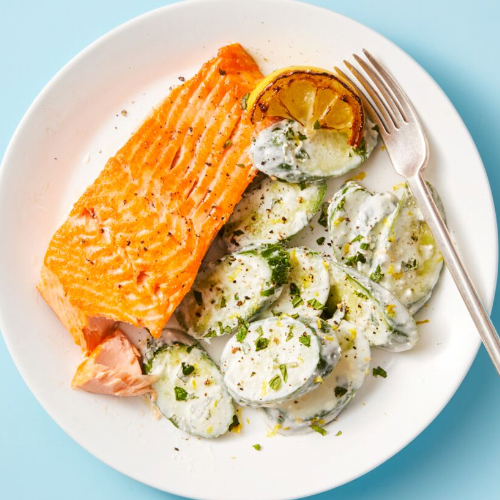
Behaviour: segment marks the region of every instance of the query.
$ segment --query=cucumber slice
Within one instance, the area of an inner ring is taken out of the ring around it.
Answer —
[[[191,289],[176,310],[176,317],[180,324],[188,333],[196,338],[208,338],[232,333],[239,323],[250,320],[276,299],[282,291],[283,285],[287,282],[290,265],[288,253],[279,245],[264,245],[227,255],[219,260],[208,264],[200,271]]]
[[[419,338],[415,321],[407,309],[399,300],[383,287],[375,283],[353,269],[331,262],[330,271],[331,287],[327,307],[331,314],[338,308],[345,308],[345,319],[363,328],[370,345],[394,352],[400,352],[411,349],[417,342]]]
[[[385,227],[385,223],[392,213],[397,209],[398,197],[389,192],[373,194],[355,182],[351,181],[345,184],[334,196],[328,210],[328,225],[332,246],[333,255],[339,263],[353,267],[368,276],[373,256],[374,250]]]
[[[311,425],[324,425],[332,421],[348,404],[362,385],[369,367],[371,356],[369,344],[363,332],[363,328],[346,321],[341,321],[338,325],[331,323],[339,340],[342,354],[340,360],[331,373],[316,389],[296,399],[290,400],[274,408],[268,408],[264,410],[271,425],[281,433],[287,434],[312,430]]]
[[[275,243],[289,238],[305,227],[319,209],[326,191],[326,183],[322,181],[304,186],[277,181],[266,177],[261,183],[254,186],[244,194],[224,228],[223,240],[228,249],[232,251],[254,244]]]
[[[339,344],[331,327],[319,318],[298,320],[285,316],[278,318],[271,318],[253,323],[230,339],[223,351],[221,358],[221,367],[224,377],[224,381],[230,393],[238,404],[257,407],[273,406],[290,398],[299,396],[315,388],[325,376],[329,374],[338,361],[340,354]]]
[[[165,344],[156,345],[147,359],[147,373],[158,376],[158,380],[153,385],[157,395],[154,402],[162,414],[167,418],[177,427],[193,435],[208,438],[218,437],[228,431],[235,415],[235,410],[230,396],[223,382],[223,378],[216,365],[199,345]]]
[[[388,220],[380,239],[370,270],[371,277],[376,280],[385,288],[391,292],[414,314],[429,300],[436,285],[443,267],[443,258],[429,228],[416,204],[415,200],[406,187],[400,200],[397,208]],[[444,212],[438,193],[432,188],[433,196],[444,217]]]
[[[290,258],[291,268],[288,283],[284,285],[283,291],[276,301],[259,316],[265,318],[283,314],[296,315],[310,317],[320,317],[329,295],[330,285],[328,268],[329,264],[320,254],[305,247],[297,247],[288,250]]]
[[[307,135],[305,129],[298,122],[291,120],[282,120],[263,130],[259,133],[249,149],[255,167],[266,174],[288,182],[296,183],[330,177],[340,176],[351,170],[360,166],[369,156],[378,142],[378,133],[370,120],[366,119],[364,134],[359,147],[355,149],[348,145],[348,138],[346,133],[329,130],[315,130],[313,134]]]

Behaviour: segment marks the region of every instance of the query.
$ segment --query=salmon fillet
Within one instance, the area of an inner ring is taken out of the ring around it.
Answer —
[[[122,396],[135,396],[152,392],[151,386],[156,380],[156,376],[143,375],[139,360],[140,354],[124,334],[119,330],[115,330],[112,334],[108,335],[79,366],[71,384],[72,388],[78,388],[92,393]]]
[[[173,90],[170,94],[105,166],[101,173],[74,206],[68,218],[52,238],[45,256],[38,288],[43,297],[85,352],[93,350],[118,320],[138,327],[146,327],[154,337],[159,337],[165,324],[192,285],[206,251],[256,173],[247,154],[253,128],[242,108],[242,97],[253,89],[262,75],[257,65],[238,43],[220,48],[216,57],[205,64],[193,78]]]

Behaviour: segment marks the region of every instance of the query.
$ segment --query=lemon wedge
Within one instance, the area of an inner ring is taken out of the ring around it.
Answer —
[[[310,135],[319,129],[334,130],[347,133],[349,145],[355,148],[359,146],[363,134],[364,116],[361,100],[354,90],[333,74],[322,69],[313,67],[293,66],[275,71],[260,81],[248,98],[247,107],[252,123],[256,123],[271,117],[290,119],[298,121]]]

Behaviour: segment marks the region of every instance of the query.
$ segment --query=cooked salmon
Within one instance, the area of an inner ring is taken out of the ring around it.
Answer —
[[[253,89],[262,75],[257,65],[238,43],[220,48],[216,57],[205,64],[193,78],[176,88],[108,162],[98,177],[74,206],[68,218],[52,238],[44,260],[38,290],[85,352],[91,352],[118,321],[147,328],[154,337],[158,336],[175,309],[192,285],[206,251],[256,173],[247,154],[253,130],[242,105],[242,98]]]
[[[115,330],[112,334],[108,335],[79,366],[71,384],[73,388],[78,388],[92,393],[122,396],[137,396],[152,391],[151,386],[157,377],[142,374],[139,353],[125,335],[119,330]]]

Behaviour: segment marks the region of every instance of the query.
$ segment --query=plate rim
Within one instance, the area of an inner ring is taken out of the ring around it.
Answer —
[[[52,78],[43,86],[22,117],[7,145],[0,167],[0,191],[5,182],[6,168],[14,151],[14,145],[24,126],[28,122],[47,93],[76,65],[88,54],[110,39],[135,24],[164,11],[188,9],[199,4],[207,5],[209,2],[215,5],[228,0],[177,0],[173,3],[155,8],[132,18],[116,26],[100,36],[76,54],[58,70]],[[415,65],[439,92],[441,98],[446,100],[453,111],[453,120],[459,122],[468,136],[473,147],[472,150],[482,168],[482,174],[488,186],[488,203],[497,230],[494,235],[494,253],[496,264],[494,272],[494,284],[490,299],[484,301],[487,312],[491,314],[497,287],[499,257],[498,252],[498,224],[490,181],[479,151],[471,134],[452,102],[437,82],[414,58],[392,41],[374,29],[356,20],[329,8],[298,0],[272,0],[273,3],[297,4],[306,9],[328,13],[356,24],[361,28],[382,39],[401,55]],[[0,329],[8,351],[20,375],[37,401],[44,410],[65,433],[87,452],[111,468],[135,480],[161,491],[182,496],[186,494],[181,491],[166,490],[161,486],[140,477],[140,474],[125,472],[114,466],[97,451],[90,450],[67,426],[62,423],[56,413],[48,410],[45,403],[38,396],[31,383],[19,367],[21,363],[10,343],[9,336],[5,334],[5,323],[0,300]],[[447,397],[442,399],[439,410],[427,419],[425,423],[403,442],[397,444],[398,451],[385,453],[378,463],[358,471],[332,487],[311,490],[307,495],[314,495],[337,488],[365,475],[395,456],[405,448],[425,430],[437,418],[453,397],[467,375],[481,345],[479,334],[475,339],[476,345],[464,367],[463,375],[459,378]],[[304,498],[300,495],[286,497],[290,500]],[[190,498],[204,500],[212,497],[208,496]],[[269,497],[269,500],[282,500],[284,497]],[[271,0],[260,0],[261,3]]]

